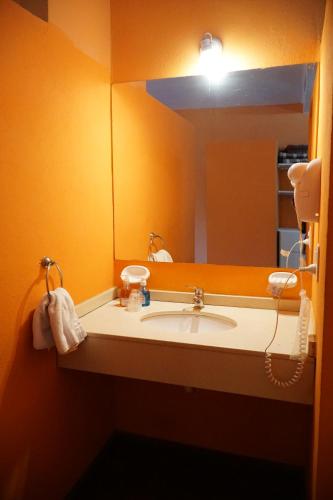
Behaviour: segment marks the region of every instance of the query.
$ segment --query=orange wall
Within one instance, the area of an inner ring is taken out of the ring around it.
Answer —
[[[207,229],[208,263],[214,263],[242,265],[275,266],[277,258],[276,242],[277,238],[276,228],[278,224],[277,210],[286,216],[280,219],[284,222],[295,219],[294,228],[297,224],[294,210],[290,199],[280,198],[277,206],[277,148],[292,144],[303,144],[308,142],[308,128],[309,115],[302,112],[302,105],[287,105],[283,106],[263,106],[215,109],[198,109],[176,110],[195,126],[202,150],[204,160],[203,173],[199,178],[198,194],[201,185],[206,192],[201,195],[207,200],[202,204],[207,215]],[[206,167],[208,177],[204,188],[203,178]],[[214,151],[207,159],[207,154],[213,147]],[[288,178],[286,189],[291,188]],[[223,142],[225,147],[214,144]],[[259,188],[261,196],[256,196]]]
[[[188,200],[196,192],[193,183],[196,177],[195,162],[199,160],[199,156],[195,157],[194,140],[205,148],[203,172],[197,178],[196,198],[204,187],[205,171],[209,176],[205,193],[207,212],[207,242],[209,263],[268,266],[276,266],[277,186],[276,155],[278,146],[306,143],[308,138],[308,114],[302,114],[295,105],[295,112],[291,113],[292,107],[267,106],[250,108],[181,110],[180,115],[195,126],[197,138],[193,139],[193,130],[175,113],[144,92],[143,81],[113,85],[113,139],[115,210],[115,233],[116,255],[118,259],[139,259],[146,260],[148,235],[152,230],[163,235],[166,240],[166,246],[177,262],[193,262],[193,235],[183,230],[190,224],[181,220],[183,212],[179,205],[188,209],[184,217],[193,217],[188,213],[192,208]],[[185,185],[178,182],[167,188],[170,174],[179,179],[179,164],[183,164],[188,173]],[[236,141],[218,152],[217,147],[209,145],[208,149],[215,148],[207,163],[207,143],[222,141]],[[139,218],[131,215],[132,205],[138,206]],[[151,204],[158,191],[159,197],[152,211]],[[245,205],[254,197],[260,203]],[[242,178],[229,178],[240,173],[246,174]],[[220,167],[224,161],[227,166],[226,172]],[[260,188],[261,196],[257,199],[256,190]],[[244,248],[244,230],[247,243]],[[236,190],[236,179],[238,196],[234,197]],[[127,241],[131,233],[131,244]],[[130,195],[132,204],[127,203]],[[193,193],[190,192],[192,182]]]
[[[178,112],[187,119],[201,132],[199,136],[203,142],[210,142],[242,140],[276,140],[280,148],[291,144],[308,144],[308,129],[309,115],[301,112],[295,106],[295,111],[291,110],[290,106],[255,106],[253,107],[244,107],[212,109],[199,109],[179,110]]]
[[[320,246],[320,264],[319,283],[314,281],[313,290],[318,339],[318,347],[315,402],[314,455],[313,463],[314,467],[313,497],[319,500],[333,497],[333,479],[332,474],[333,460],[332,456],[333,440],[333,376],[332,363],[333,341],[332,335],[333,327],[333,233],[333,179],[332,175],[333,163],[332,149],[333,139],[332,127],[333,103],[333,56],[332,52],[333,40],[333,0],[328,0],[327,2],[321,49],[321,58],[318,132],[317,155],[322,158],[322,187],[319,228],[316,227]]]
[[[78,48],[84,53],[109,69],[111,65],[110,20],[110,0],[95,0],[91,2],[84,0],[48,0],[48,17],[49,23],[61,29],[74,44]]]
[[[172,0],[156,2],[155,0],[111,0],[112,22],[111,26],[112,38],[112,64],[113,80],[117,82],[143,80],[154,78],[182,76],[196,73],[199,41],[204,32],[209,31],[222,39],[228,67],[233,70],[310,62],[318,60],[319,42],[321,31],[324,0],[270,0],[238,0],[238,2],[209,0]]]
[[[153,289],[184,291],[189,291],[188,285],[198,285],[203,287],[207,293],[220,293],[234,295],[271,296],[267,290],[267,279],[270,273],[277,269],[273,268],[242,266],[238,266],[185,263],[159,263],[149,262],[116,260],[114,270],[115,278],[115,282],[118,286],[121,284],[120,275],[123,268],[128,265],[133,264],[143,264],[150,270],[149,287]],[[284,297],[292,299],[299,299],[299,286],[284,291]],[[309,296],[311,296],[311,277],[308,273],[304,273],[303,278],[303,284],[306,289]]]
[[[191,124],[147,94],[144,81],[132,83],[113,85],[112,92],[113,149],[114,171],[115,233],[115,253],[117,259],[129,259],[138,258],[147,261],[149,233],[153,231],[165,239],[165,247],[171,254],[175,261],[194,261],[194,197],[196,166],[196,148],[194,128]]]
[[[236,142],[226,141],[208,144],[206,148],[206,170],[207,240],[207,250],[208,262],[221,264],[276,267],[277,243],[277,226],[276,169],[277,143],[273,141],[250,141],[240,140]]]
[[[1,282],[0,393],[0,498],[5,499],[31,498],[35,499],[60,499],[94,456],[112,430],[112,408],[108,397],[110,382],[103,377],[66,372],[57,369],[55,353],[32,350],[31,314],[45,291],[44,273],[38,263],[44,254],[58,259],[64,271],[64,283],[77,303],[112,286],[113,282],[110,116],[110,75],[106,69],[76,49],[59,30],[33,16],[10,0],[0,2],[0,88],[0,177],[1,205],[0,230],[2,241],[0,265]]]

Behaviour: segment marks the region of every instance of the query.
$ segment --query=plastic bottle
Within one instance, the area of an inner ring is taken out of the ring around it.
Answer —
[[[150,292],[147,288],[147,283],[145,279],[142,279],[140,283],[140,290],[143,295],[144,299],[142,305],[144,307],[149,306],[150,304]]]
[[[136,312],[140,310],[141,308],[142,302],[142,298],[141,300],[142,293],[137,289],[133,289],[130,293],[127,306],[127,311],[132,312]]]
[[[130,286],[129,279],[125,277],[123,280],[123,282],[122,287],[121,287],[119,292],[120,304],[123,307],[127,307],[130,293]]]

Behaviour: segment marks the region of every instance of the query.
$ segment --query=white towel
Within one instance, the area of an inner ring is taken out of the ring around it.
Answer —
[[[34,313],[33,320],[33,347],[36,349],[48,349],[55,345],[59,354],[65,354],[77,349],[78,345],[84,340],[87,335],[80,322],[75,310],[73,300],[67,291],[63,288],[58,288],[50,293],[50,302],[48,294],[44,295]]]
[[[173,262],[173,260],[169,252],[164,249],[162,249],[156,252],[152,252],[149,256],[149,261],[160,262]]]
[[[47,293],[42,298],[38,306],[34,312],[32,325],[33,329],[33,347],[38,350],[43,349],[48,349],[55,345],[54,343],[50,326],[50,323],[47,309],[49,304],[49,298]]]

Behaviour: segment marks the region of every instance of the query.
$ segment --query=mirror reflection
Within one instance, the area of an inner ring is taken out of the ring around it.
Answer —
[[[203,76],[196,76],[115,84],[112,88],[112,105],[114,192],[115,255],[117,259],[134,259],[167,262],[191,262],[217,264],[284,267],[287,259],[281,254],[280,249],[289,250],[299,237],[293,203],[292,188],[287,177],[288,166],[298,161],[306,162],[309,127],[309,116],[316,64],[307,64],[241,71],[229,73],[218,85],[212,85]],[[289,266],[293,267],[293,254],[289,259]],[[298,247],[296,243],[293,252],[297,257]]]

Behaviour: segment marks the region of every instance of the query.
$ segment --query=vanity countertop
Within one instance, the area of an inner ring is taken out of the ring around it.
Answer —
[[[276,310],[264,307],[267,302],[256,299],[250,308],[248,298],[246,298],[247,307],[230,306],[230,301],[225,305],[205,305],[203,312],[226,316],[237,322],[237,326],[213,333],[178,333],[174,331],[163,331],[162,326],[139,320],[147,314],[158,312],[182,311],[192,306],[188,303],[158,300],[152,300],[151,305],[136,312],[129,312],[124,308],[119,306],[119,300],[111,300],[85,314],[80,314],[82,324],[88,334],[87,339],[79,346],[78,350],[64,356],[58,356],[59,367],[197,388],[286,401],[304,404],[313,404],[314,360],[311,356],[306,359],[303,376],[299,382],[286,389],[274,385],[268,380],[264,366],[264,350],[271,340],[274,333],[276,318]],[[272,356],[274,373],[279,379],[288,380],[294,372],[297,365],[296,361],[289,358],[295,344],[298,313],[291,311],[281,311],[279,315],[279,325],[277,335],[270,349]],[[257,307],[262,302],[263,308]],[[240,304],[238,298],[235,303]]]
[[[218,314],[229,317],[237,322],[237,326],[233,328],[217,333],[190,333],[164,332],[159,328],[148,323],[140,321],[141,317],[153,312],[174,311],[182,311],[189,308],[188,304],[173,302],[152,301],[150,306],[142,308],[139,312],[129,312],[123,307],[119,307],[119,300],[114,300],[81,317],[81,323],[91,337],[115,338],[130,338],[137,340],[161,343],[181,344],[198,348],[220,349],[249,354],[262,354],[273,336],[276,318],[276,311],[265,309],[205,305],[203,312]],[[298,314],[294,312],[279,312],[279,321],[278,332],[269,352],[288,359],[295,342]]]

